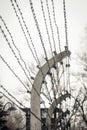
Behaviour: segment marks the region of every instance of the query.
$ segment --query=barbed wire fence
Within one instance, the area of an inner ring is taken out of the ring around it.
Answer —
[[[41,31],[41,27],[39,24],[38,18],[36,13],[35,12],[34,5],[32,0],[29,0],[29,2],[33,18],[33,19],[35,23],[40,41],[41,46],[44,53],[44,58],[46,63],[47,62],[49,70],[49,74],[48,72],[45,78],[44,73],[42,69],[40,68],[42,67],[40,59],[38,49],[34,46],[36,46],[33,39],[30,31],[28,27],[22,11],[17,1],[15,0],[10,0],[11,6],[12,7],[14,11],[14,15],[15,15],[17,19],[19,24],[25,40],[27,44],[29,51],[33,57],[33,60],[36,62],[38,70],[40,70],[42,74],[44,80],[42,86],[43,86],[43,90],[41,91],[41,95],[40,95],[33,84],[35,77],[32,77],[31,70],[30,71],[24,59],[24,58],[21,53],[20,48],[18,48],[13,36],[10,30],[2,16],[0,16],[0,21],[4,24],[2,25],[4,26],[0,25],[0,30],[6,43],[11,51],[12,54],[16,60],[24,74],[29,83],[30,86],[27,86],[17,74],[8,62],[3,56],[1,53],[0,56],[1,59],[10,70],[13,74],[23,86],[27,91],[28,94],[31,95],[31,91],[32,87],[33,87],[37,94],[40,98],[42,105],[43,103],[44,108],[47,108],[47,102],[45,102],[44,97],[48,102],[48,104],[52,103],[54,99],[56,99],[60,94],[64,90],[70,91],[70,72],[69,68],[70,66],[69,59],[63,61],[59,61],[61,62],[54,65],[54,67],[52,68],[50,68],[49,61],[49,59],[47,51],[48,51],[46,46],[44,42],[44,38]],[[51,14],[48,0],[44,1],[46,2],[47,14],[46,14],[44,6],[44,2],[41,0],[39,1],[40,5],[44,22],[46,31],[46,34],[48,39],[50,51],[54,61],[55,64],[55,59],[54,57],[57,55],[57,51],[56,44],[58,44],[60,54],[62,52],[61,48],[61,44],[60,37],[59,28],[57,23],[56,16],[55,5],[54,0],[51,0],[52,8],[52,14]],[[66,12],[65,0],[63,0],[64,21],[65,29],[65,38],[66,42],[65,45],[65,50],[67,51],[69,46],[68,41],[68,34]],[[2,86],[0,86],[10,97],[14,98],[14,99],[17,103],[23,107],[24,107],[13,95],[9,93],[9,90],[7,90]],[[54,36],[56,32],[57,36],[57,38],[56,40]],[[53,25],[54,24],[56,28],[56,31],[54,30]],[[34,115],[37,119],[41,121],[36,115]],[[11,41],[9,40],[8,36],[9,34]],[[52,23],[52,16],[53,18],[54,23]],[[48,20],[50,26],[49,28],[48,26]],[[62,85],[61,83],[61,78],[63,81]],[[61,85],[62,87],[61,92],[60,89]],[[49,29],[50,27],[51,32],[49,32]],[[48,18],[46,18],[47,16],[48,14]],[[7,33],[4,32],[7,31]],[[14,47],[14,48],[12,47],[13,45]],[[15,47],[16,51],[14,49]],[[6,30],[3,29],[5,28]],[[66,78],[65,76],[66,74]]]

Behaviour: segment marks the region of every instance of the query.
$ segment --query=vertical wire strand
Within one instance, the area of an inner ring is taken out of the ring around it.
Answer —
[[[46,0],[47,9],[49,18],[50,26],[52,33],[52,37],[54,45],[55,51],[56,53],[56,47],[55,43],[54,34],[52,23],[50,13],[48,2],[48,0]],[[61,52],[60,40],[59,31],[56,21],[55,14],[55,9],[54,11],[55,7],[54,9],[54,4],[53,0],[51,0],[52,4],[53,14],[54,22],[57,30],[57,34],[59,46],[59,51]],[[58,66],[56,64],[57,69],[56,67],[56,72],[58,75]],[[55,62],[55,61],[54,60],[54,62]],[[58,77],[57,78],[58,80]]]
[[[51,42],[48,29],[47,24],[47,22],[44,9],[43,4],[43,2],[44,1],[40,0],[42,11],[45,24],[47,34],[50,47],[52,55],[53,57],[53,54]],[[51,83],[53,79],[51,75]],[[54,61],[55,63],[55,58]],[[53,83],[52,82],[52,84],[53,84]]]
[[[51,0],[52,4],[53,13],[53,17],[56,28],[57,32],[57,35],[59,47],[59,51],[61,52],[61,49],[60,38],[59,28],[57,23],[55,13],[54,0]]]
[[[19,65],[23,71],[29,82],[31,82],[29,77],[26,72],[19,59],[16,54],[9,41],[4,31],[0,25],[1,34],[2,33],[10,49],[13,54]]]
[[[67,22],[66,11],[66,7],[65,0],[63,0],[63,6],[64,18],[65,31],[65,35],[66,45],[68,48],[68,33],[67,30],[68,32]]]
[[[50,47],[52,55],[53,57],[53,53],[52,46],[49,33],[48,29],[47,22],[44,9],[43,5],[43,1],[41,0],[40,0],[42,11],[45,24],[47,34]]]

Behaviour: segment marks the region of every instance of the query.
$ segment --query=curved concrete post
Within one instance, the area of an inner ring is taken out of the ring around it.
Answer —
[[[51,105],[48,110],[48,113],[46,117],[46,123],[48,130],[51,130],[51,118],[54,111],[55,107],[68,97],[70,97],[70,95],[71,94],[67,93],[63,95],[62,95],[57,99],[55,99]]]
[[[49,71],[49,67],[52,68],[56,63],[62,61],[66,56],[70,56],[71,52],[70,54],[70,51],[66,50],[62,52],[58,54],[57,54],[52,58],[49,60],[48,59],[48,63],[46,62],[40,69],[36,76],[32,87],[31,96],[31,111],[35,114],[36,114],[39,119],[41,119],[40,106],[40,94],[42,83],[44,80],[44,78]],[[36,117],[31,114],[30,124],[31,130],[41,130],[41,123]],[[55,58],[55,63],[54,61]],[[49,62],[49,66],[48,65]],[[43,75],[42,73],[43,71]]]

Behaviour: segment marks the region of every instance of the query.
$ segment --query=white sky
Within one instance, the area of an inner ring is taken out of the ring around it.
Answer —
[[[72,57],[74,57],[74,54],[79,52],[80,50],[85,49],[87,48],[87,46],[84,45],[86,44],[81,45],[80,40],[81,42],[81,37],[84,33],[84,29],[87,25],[87,0],[66,0],[67,17],[68,29],[68,34],[69,46],[70,50],[72,53]],[[27,47],[27,45],[17,19],[15,16],[14,12],[11,5],[10,0],[0,0],[0,15],[2,16],[11,32],[14,38],[15,42],[15,43],[20,49],[22,55],[25,60],[29,65],[33,62],[32,57]],[[38,35],[29,5],[28,0],[17,0],[20,7],[23,13],[25,19],[28,26],[34,43],[39,57],[43,54],[43,52],[40,41]],[[0,34],[0,53],[6,60],[23,81],[27,80],[26,79],[23,74],[23,73],[17,63],[10,50],[1,33]],[[12,91],[16,89],[16,86],[21,86],[21,85],[18,80],[17,81],[14,75],[10,72],[5,64],[0,60],[0,81],[4,86],[10,90],[11,87],[12,89]],[[60,36],[62,51],[65,43],[64,36],[64,25],[62,7],[62,2],[59,0],[54,0],[55,8],[56,12],[56,16],[57,22],[59,26]],[[45,45],[48,51],[49,49],[49,47],[47,41],[47,35],[46,35],[43,23],[43,19],[41,10],[40,6],[40,2],[37,2],[40,0],[33,0],[36,14],[37,15],[40,27],[43,37]],[[3,28],[3,25],[1,21],[0,20],[0,24]],[[56,33],[54,29],[55,37],[56,39]],[[45,10],[46,12],[45,2],[44,5]],[[50,0],[49,1],[49,6],[50,4]],[[10,39],[8,35],[7,35],[9,39]],[[48,53],[49,56],[49,51]]]

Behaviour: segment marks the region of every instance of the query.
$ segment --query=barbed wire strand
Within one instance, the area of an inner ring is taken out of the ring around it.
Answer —
[[[15,52],[10,43],[4,31],[0,25],[1,34],[2,33],[10,49],[17,61],[23,71],[29,82],[31,82],[31,81],[27,74],[25,70],[20,62],[19,58],[17,57]]]
[[[46,0],[46,3],[48,14],[50,25],[50,26],[52,33],[52,37],[54,46],[54,50],[56,53],[56,46],[55,41],[53,28],[51,18],[49,7],[48,2],[48,0]]]
[[[54,99],[56,99],[56,97],[55,88],[54,88],[56,81],[55,83],[54,78],[52,74],[51,76],[51,80],[53,93],[54,95]]]
[[[60,40],[60,36],[59,29],[56,19],[55,11],[54,0],[51,0],[52,3],[53,15],[54,22],[56,27],[58,40],[59,48],[60,53],[61,51],[61,47]]]
[[[42,11],[45,24],[47,34],[50,47],[52,55],[53,57],[53,53],[52,46],[49,33],[48,29],[47,22],[44,9],[43,5],[43,1],[41,0],[40,0],[41,6]]]
[[[64,46],[68,49],[69,48],[68,39],[68,31],[67,22],[66,9],[66,5],[65,0],[63,0],[63,10],[64,18],[65,32],[65,38],[66,46]],[[66,71],[67,71],[66,74],[67,78],[66,76],[67,80],[66,78],[66,83],[68,91],[69,91],[70,85],[70,71],[69,66],[70,68],[69,57],[65,57],[67,58],[65,59],[69,61],[65,61],[68,62],[66,64],[66,68],[67,66]],[[67,106],[67,104],[65,104],[65,109]],[[69,102],[68,105],[69,107]],[[71,93],[71,90],[70,91]]]
[[[54,87],[55,94],[55,98],[56,97],[58,93],[58,89],[59,81],[58,82],[59,78],[58,80],[59,76],[59,75],[56,74],[58,73],[53,73],[53,81],[55,89]]]
[[[43,40],[40,29],[39,24],[37,20],[37,19],[34,9],[33,5],[32,0],[29,0],[30,5],[33,16],[35,22],[38,32],[41,42],[43,49],[46,57],[47,59],[47,55],[46,51]]]
[[[36,62],[37,64],[37,60],[34,54],[32,49],[31,48],[30,43],[29,45],[29,41],[27,37],[23,27],[19,16],[18,15],[16,9],[12,0],[10,0],[11,2],[11,4],[14,10],[15,14],[17,18],[22,31],[26,40],[28,47],[32,54],[32,55]]]
[[[66,84],[65,79],[66,81],[65,77],[65,73],[64,64],[62,67],[64,71],[63,74],[63,85],[64,93],[66,90]]]
[[[70,93],[71,95],[71,91],[70,78],[71,78],[70,75],[71,77],[70,72],[70,59],[68,57],[68,66],[69,64],[68,71],[68,80],[69,78],[68,85]]]
[[[5,97],[12,103],[19,108],[20,108],[12,99],[7,96],[2,92],[0,92],[1,93],[2,93],[4,97]],[[1,88],[1,84],[0,86]],[[23,107],[24,107],[24,106],[23,105]]]
[[[1,15],[0,18],[2,21],[10,37],[12,41],[12,43],[17,51],[22,62],[24,63],[25,67],[25,68],[28,72],[31,77],[30,72],[27,67],[26,63],[23,59],[19,49],[18,48],[15,44],[14,40],[12,35],[5,22],[3,18],[2,17]]]
[[[17,0],[14,0],[14,2],[15,2],[19,12],[24,25],[26,29],[27,33],[29,37],[34,50],[35,54],[37,58],[38,64],[40,64],[39,58],[38,57],[37,52],[34,45],[33,41],[31,37],[31,35],[28,28],[24,18],[23,15],[23,14],[17,2]]]
[[[66,45],[68,48],[68,33],[67,30],[68,32],[67,22],[66,11],[66,7],[65,0],[63,0],[63,6],[64,18],[65,31],[65,35]]]
[[[68,41],[68,31],[67,22],[66,9],[66,5],[65,0],[63,0],[63,9],[64,17],[65,31],[65,37],[67,50],[69,48]],[[68,56],[66,60],[68,60],[66,64],[67,66],[67,70],[68,68],[67,73],[67,85],[71,86],[70,85],[70,68],[69,70],[70,65],[69,61],[69,57]]]
[[[68,30],[67,23],[66,10],[66,5],[65,0],[63,0],[63,8],[64,20],[65,32],[65,49],[68,49],[69,45],[68,44]],[[69,78],[69,71],[65,70],[67,71],[66,74],[67,72],[66,76],[66,78],[68,74],[68,78]],[[67,62],[66,60],[66,64],[68,68],[69,66],[68,67],[69,63],[67,63]],[[67,56],[66,59],[67,60]],[[65,79],[67,80],[69,79],[67,79]],[[69,81],[67,81],[65,81],[67,82]],[[66,83],[66,84],[67,84],[68,83]],[[66,88],[66,85],[65,86]]]
[[[54,85],[53,79],[54,81],[53,77],[52,72],[49,72],[48,75],[50,76],[52,88],[54,97],[54,100],[56,98],[55,94]],[[51,101],[52,103],[52,100]]]
[[[56,70],[57,80],[57,86],[58,84],[57,89],[58,90],[58,87],[60,83],[59,78],[59,65],[57,63],[56,67],[57,71]],[[58,92],[59,91],[57,91],[57,92]]]
[[[11,93],[9,93],[7,89],[5,89],[1,84],[0,87],[12,98],[18,103],[22,106],[24,105],[18,101]]]
[[[27,90],[30,94],[31,93],[27,88],[26,86],[19,77],[13,70],[10,66],[1,55],[0,53],[0,57],[1,59],[6,65],[14,75],[19,81]]]

